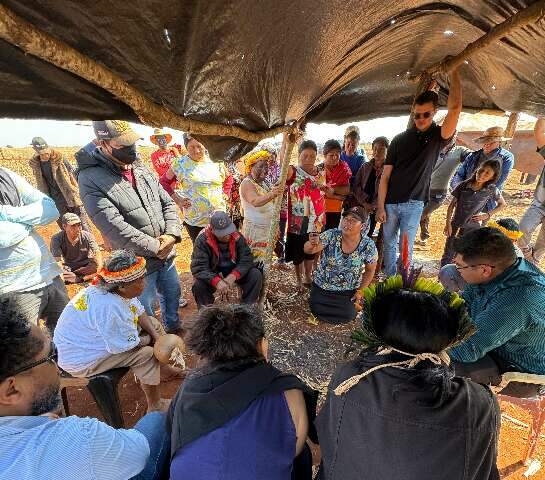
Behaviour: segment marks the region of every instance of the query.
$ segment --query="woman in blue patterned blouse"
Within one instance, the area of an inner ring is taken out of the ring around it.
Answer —
[[[365,210],[361,207],[354,207],[344,212],[340,227],[328,230],[320,234],[311,235],[309,240],[304,245],[305,254],[313,254],[322,252],[314,277],[309,300],[310,310],[317,319],[330,323],[345,323],[353,320],[356,315],[356,309],[354,304],[356,291],[369,285],[373,279],[378,255],[374,242],[366,235],[368,216]]]

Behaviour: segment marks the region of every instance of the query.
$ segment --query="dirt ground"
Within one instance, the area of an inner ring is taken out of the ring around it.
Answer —
[[[271,284],[265,312],[271,345],[271,361],[279,367],[297,374],[310,385],[324,393],[330,376],[336,365],[344,359],[346,351],[351,345],[349,334],[356,324],[339,326],[312,323],[307,306],[306,295],[295,293],[294,272],[275,268],[271,276]],[[525,468],[520,468],[510,475],[510,470],[520,466],[519,462],[523,457],[529,432],[530,417],[525,411],[510,405],[501,405],[503,409],[498,462],[503,478],[523,480]],[[415,249],[415,260],[424,266],[424,272],[427,277],[436,275],[444,244],[443,230],[446,210],[445,205],[433,215],[430,228],[431,238],[427,247]],[[126,426],[131,426],[145,413],[145,397],[129,372],[120,383],[119,394]],[[176,264],[180,277],[183,292],[190,305],[180,311],[183,320],[197,312],[191,293],[191,277],[189,271],[191,241],[186,236],[177,247]],[[523,186],[518,183],[520,173],[514,170],[503,192],[509,206],[501,215],[519,219],[531,200],[522,192],[534,189],[535,185]],[[86,388],[68,388],[68,395],[71,411],[75,415],[100,417],[97,407]],[[0,165],[13,169],[31,180],[30,172],[22,162],[28,150],[20,154],[21,149],[0,149]],[[544,467],[530,478],[535,479],[545,479],[545,444],[543,431],[534,457],[543,463]],[[162,384],[162,396],[171,398],[179,386],[180,380]],[[46,242],[57,230],[56,223],[39,229]],[[72,297],[80,287],[71,286],[69,290]],[[74,149],[66,149],[69,154]]]

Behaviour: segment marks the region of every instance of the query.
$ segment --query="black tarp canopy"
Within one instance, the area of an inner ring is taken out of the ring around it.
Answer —
[[[134,0],[130,2],[62,0],[4,0],[0,3],[31,24],[113,71],[156,103],[165,106],[180,116],[221,124],[236,125],[251,131],[266,130],[304,117],[307,121],[343,123],[377,117],[407,113],[417,85],[408,78],[448,55],[455,55],[495,26],[535,2],[526,0],[455,0],[447,2],[360,0]],[[135,112],[104,89],[24,52],[4,40],[0,40],[0,116],[20,118],[88,119],[121,119],[139,121]],[[464,88],[464,107],[471,110],[494,109],[545,115],[545,24],[542,20],[521,28],[474,56],[461,69]],[[236,155],[252,146],[235,139],[210,137],[204,141],[218,158]],[[439,78],[444,103],[448,86],[447,78]]]

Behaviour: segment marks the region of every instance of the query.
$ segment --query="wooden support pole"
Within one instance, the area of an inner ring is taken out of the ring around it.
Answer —
[[[103,65],[84,55],[67,44],[38,29],[34,25],[19,17],[5,6],[0,5],[0,38],[30,54],[80,77],[104,89],[129,106],[138,116],[142,123],[156,127],[167,127],[195,134],[233,137],[254,143],[286,131],[289,127],[283,126],[263,131],[252,132],[236,126],[217,124],[189,119],[177,114],[165,107],[154,102],[144,94],[129,84],[118,75]]]
[[[520,113],[518,112],[512,112],[509,117],[508,123],[505,132],[505,137],[512,138],[513,138],[514,134],[515,134],[519,118],[520,118]]]
[[[279,195],[275,200],[271,221],[267,243],[267,247],[264,264],[264,285],[261,294],[260,301],[260,305],[263,306],[265,302],[269,284],[270,271],[272,263],[272,257],[278,233],[279,225],[279,219],[280,211],[283,199],[283,195]],[[293,132],[286,136],[281,148],[281,153],[283,153],[279,183],[281,192],[284,192],[288,174],[291,157],[294,150],[297,135]]]
[[[484,49],[493,43],[503,38],[516,29],[537,21],[543,18],[545,14],[545,0],[539,0],[518,12],[514,15],[503,22],[493,27],[490,31],[473,42],[467,45],[463,51],[456,55],[443,60],[427,68],[423,73],[427,75],[434,76],[441,73],[446,73],[458,67],[476,53]],[[413,79],[419,78],[417,74]]]

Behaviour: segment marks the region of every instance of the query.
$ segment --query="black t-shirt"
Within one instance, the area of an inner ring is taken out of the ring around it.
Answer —
[[[93,235],[89,232],[81,231],[80,241],[73,245],[69,241],[65,232],[61,231],[51,237],[50,248],[51,252],[54,257],[62,257],[65,265],[69,266],[73,271],[88,265],[91,258],[95,259],[98,251],[99,247]]]
[[[66,201],[58,185],[53,176],[51,165],[50,161],[41,161],[40,164],[43,176],[48,186],[49,190],[49,195],[54,201],[56,205],[62,204],[66,204]]]
[[[413,200],[427,201],[429,196],[429,190],[431,175],[435,164],[442,149],[449,143],[450,139],[445,140],[441,136],[441,127],[434,123],[426,132],[420,132],[414,127],[394,137],[388,150],[385,165],[392,165],[393,169],[389,181],[385,204],[403,203]]]

